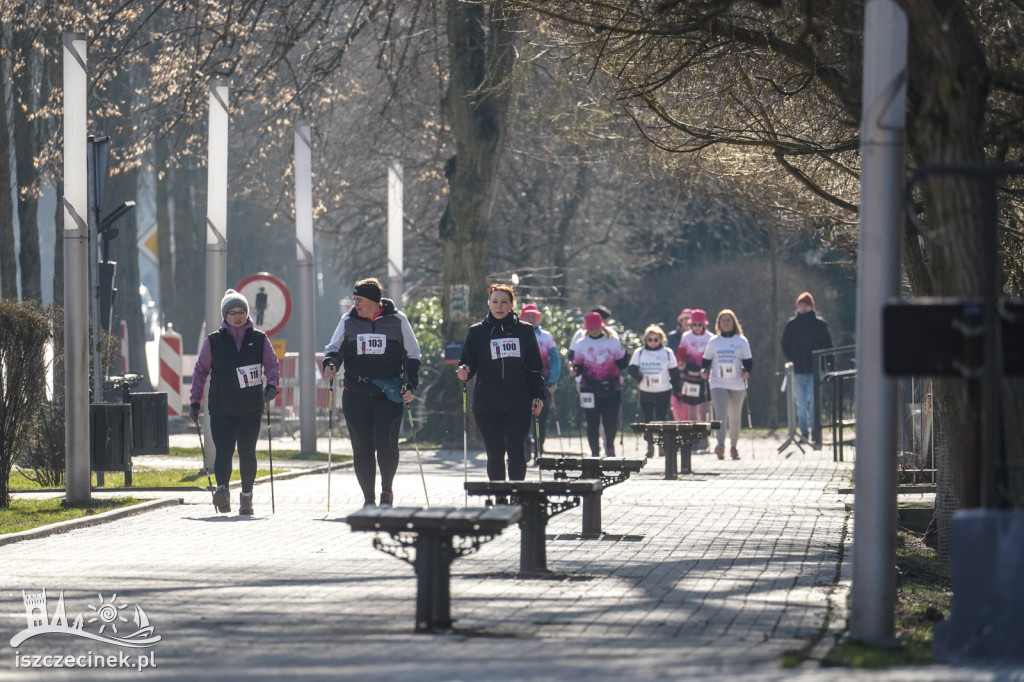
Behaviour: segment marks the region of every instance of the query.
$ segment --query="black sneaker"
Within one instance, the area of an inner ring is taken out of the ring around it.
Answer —
[[[239,515],[253,515],[254,512],[252,502],[253,496],[253,492],[246,493],[241,491],[239,502]]]
[[[393,491],[386,490],[382,490],[380,497],[380,506],[382,507],[386,506],[389,507],[393,506],[393,497],[394,499]]]
[[[229,491],[227,485],[218,485],[213,494],[213,503],[219,513],[227,513],[231,511]]]

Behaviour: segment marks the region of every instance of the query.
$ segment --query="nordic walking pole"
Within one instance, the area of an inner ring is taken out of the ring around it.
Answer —
[[[209,468],[205,466],[205,449],[203,441],[202,432],[200,421],[196,418],[195,423],[199,439],[204,462],[204,467],[206,470],[208,481],[208,491],[212,491],[213,487],[209,472]],[[214,505],[216,510],[216,505]]]
[[[331,484],[332,462],[333,427],[334,401],[333,378],[329,382],[329,426],[328,449],[328,467],[327,490],[327,512],[329,515],[331,500]],[[329,365],[328,366],[333,369],[333,366]]]
[[[272,502],[272,513],[276,513],[276,508],[274,492],[274,484],[273,463],[272,452],[271,429],[270,401],[266,401],[265,404],[268,423],[268,451],[270,467],[270,478]]]
[[[754,440],[752,428],[752,422],[750,408],[750,398],[748,386],[746,381],[744,381],[745,389],[745,403],[748,428],[748,433],[750,434],[751,452],[751,458],[755,458],[754,451]]]
[[[428,509],[430,506],[427,488],[418,441],[416,435],[411,403],[407,402],[406,409],[410,425],[422,482],[425,496],[426,506]],[[403,394],[409,389],[403,386]]]
[[[539,454],[540,456],[539,444],[540,434],[539,419],[537,415],[533,415],[534,435],[534,462],[537,467],[538,473],[538,480],[542,482],[542,470],[539,464]]]
[[[549,396],[551,401],[551,408],[554,414],[556,426],[556,431],[560,440],[562,438],[562,434],[560,426],[559,415],[557,405],[555,401],[555,392],[549,392]]]
[[[468,433],[467,410],[467,381],[463,380],[462,385],[463,431],[464,457],[464,491],[465,499],[464,506],[468,507],[468,490],[466,490],[465,485],[468,481]]]

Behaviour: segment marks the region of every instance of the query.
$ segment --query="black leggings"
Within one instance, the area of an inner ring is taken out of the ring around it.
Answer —
[[[353,463],[356,477],[366,501],[376,500],[375,491],[376,468],[380,467],[382,491],[391,491],[399,460],[398,437],[401,420],[403,404],[391,402],[381,391],[365,392],[356,392],[346,388],[342,394],[342,408],[348,428],[354,453]]]
[[[584,411],[586,415],[588,440],[594,457],[600,457],[600,429],[603,421],[606,445],[606,455],[614,456],[614,440],[617,433],[618,423],[618,417],[621,401],[621,390],[606,394],[595,394],[595,407]]]
[[[254,415],[233,416],[210,414],[210,427],[215,449],[215,458],[214,469],[217,485],[228,485],[232,474],[232,462],[236,444],[239,458],[239,468],[243,492],[252,492],[257,470],[257,464],[255,451],[261,427],[261,412]]]
[[[647,423],[654,421],[667,421],[670,405],[671,391],[658,392],[658,393],[639,391],[639,400],[644,422]]]
[[[506,480],[505,461],[506,452],[508,459],[508,480],[524,480],[526,473],[525,441],[531,424],[531,412],[529,408],[502,412],[474,412],[474,418],[485,445],[487,456],[487,469],[489,481]]]

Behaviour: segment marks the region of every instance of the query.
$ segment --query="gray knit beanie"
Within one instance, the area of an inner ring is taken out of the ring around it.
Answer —
[[[232,289],[228,289],[222,299],[221,304],[222,316],[226,318],[228,311],[232,309],[240,307],[245,309],[247,316],[249,313],[249,305],[245,297],[240,293]]]

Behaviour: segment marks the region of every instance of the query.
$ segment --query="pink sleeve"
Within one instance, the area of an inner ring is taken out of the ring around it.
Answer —
[[[265,336],[265,343],[263,351],[262,363],[265,370],[267,385],[271,385],[276,388],[280,388],[280,364],[269,338]]]
[[[200,404],[202,401],[203,391],[207,378],[210,373],[212,366],[212,357],[209,340],[208,338],[203,341],[193,372],[190,394],[190,403]]]

